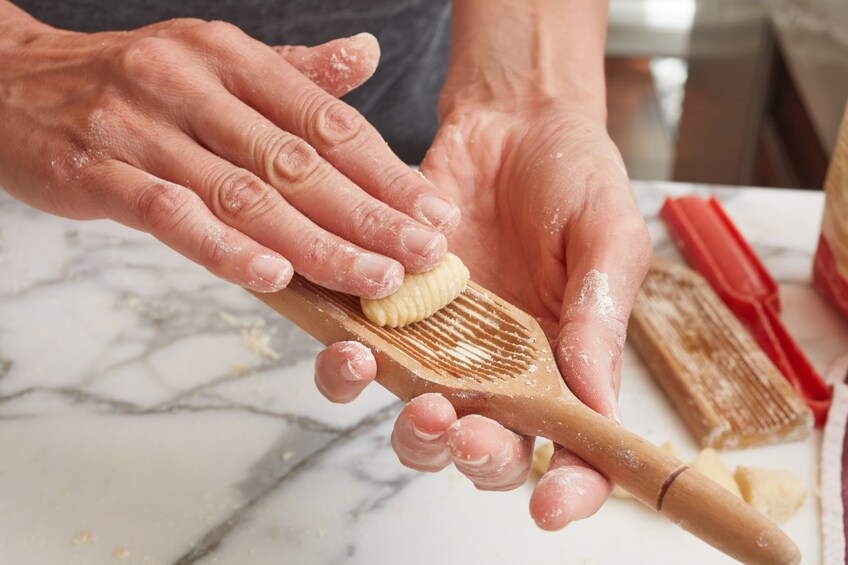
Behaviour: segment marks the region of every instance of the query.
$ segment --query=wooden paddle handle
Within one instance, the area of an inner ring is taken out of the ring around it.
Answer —
[[[768,564],[795,564],[800,562],[800,552],[792,540],[776,525],[741,499],[702,474],[650,443],[590,409],[568,394],[557,398],[495,399],[493,408],[480,410],[515,430],[528,435],[540,435],[566,447],[649,507],[653,508],[686,530],[731,556],[745,563]],[[532,404],[532,410],[527,410],[525,404]]]

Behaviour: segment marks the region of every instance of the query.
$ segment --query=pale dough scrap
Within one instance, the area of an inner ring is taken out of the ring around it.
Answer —
[[[84,545],[93,543],[97,541],[97,536],[94,532],[90,531],[85,531],[73,537],[71,541],[74,545]]]
[[[737,496],[742,497],[742,494],[736,481],[730,471],[721,459],[716,451],[711,448],[704,448],[697,456],[690,466],[694,469],[702,473]]]
[[[550,461],[554,451],[553,443],[548,442],[534,450],[532,461],[532,472],[537,478],[542,476],[548,469]]]
[[[361,307],[367,319],[378,326],[388,326],[396,328],[420,321],[432,315],[458,297],[464,290],[470,277],[469,271],[458,257],[449,253],[441,264],[431,271],[407,275],[398,290],[389,296],[379,299],[361,299]]]
[[[744,500],[774,522],[782,521],[794,514],[803,504],[806,498],[807,490],[801,478],[789,470],[754,468],[740,466],[736,468],[735,477]]]

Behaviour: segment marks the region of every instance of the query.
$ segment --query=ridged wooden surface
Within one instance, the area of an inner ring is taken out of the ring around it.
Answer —
[[[537,338],[519,321],[512,317],[502,308],[495,307],[493,299],[473,283],[469,283],[464,292],[452,302],[425,320],[401,328],[383,327],[368,324],[369,330],[403,353],[443,378],[475,381],[479,383],[514,383],[519,380],[532,387],[536,376],[545,374],[548,379],[554,374],[553,361],[537,343]],[[350,317],[367,322],[362,312],[358,298],[331,291],[301,279],[303,285],[344,311]]]
[[[812,414],[750,335],[698,274],[684,266],[657,258],[639,294],[631,319],[630,338],[703,447],[733,448],[804,438],[812,429]]]
[[[848,279],[848,108],[847,106],[839,132],[836,146],[833,152],[825,182],[826,201],[824,215],[823,231],[826,236],[835,256],[837,271],[842,278]]]

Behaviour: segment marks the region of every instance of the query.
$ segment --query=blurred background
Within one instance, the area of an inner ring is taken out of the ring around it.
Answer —
[[[848,96],[848,0],[611,0],[606,64],[610,134],[620,148],[632,178],[741,185],[821,189],[829,159]]]

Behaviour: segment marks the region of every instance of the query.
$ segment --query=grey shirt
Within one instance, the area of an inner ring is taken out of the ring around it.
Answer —
[[[380,65],[375,74],[364,86],[344,98],[355,107],[383,134],[390,146],[401,158],[410,163],[420,162],[436,131],[436,106],[446,67],[450,40],[450,0],[124,0],[117,2],[102,0],[13,0],[14,3],[38,19],[56,27],[81,31],[125,30],[172,18],[189,17],[224,20],[235,24],[250,35],[270,45],[281,44],[312,45],[366,31],[375,35],[381,43],[382,56]]]

